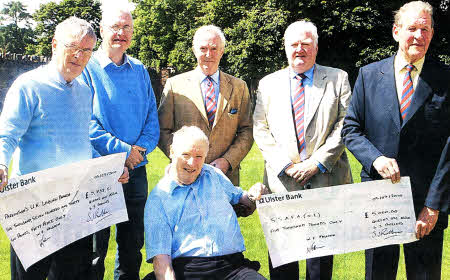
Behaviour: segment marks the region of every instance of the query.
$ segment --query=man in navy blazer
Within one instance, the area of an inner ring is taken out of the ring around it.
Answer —
[[[392,35],[399,45],[398,53],[394,56],[361,68],[353,91],[353,95],[344,122],[342,133],[345,144],[362,165],[361,180],[364,181],[388,178],[397,183],[401,176],[409,176],[411,180],[412,195],[417,218],[416,229],[418,241],[403,245],[404,250],[407,279],[440,279],[443,241],[443,232],[448,223],[448,183],[439,183],[437,179],[433,181],[437,168],[443,150],[450,133],[450,69],[443,65],[425,56],[433,35],[432,7],[426,2],[416,1],[405,4],[396,12]],[[399,255],[399,245],[392,245],[366,250],[366,279],[396,279]]]

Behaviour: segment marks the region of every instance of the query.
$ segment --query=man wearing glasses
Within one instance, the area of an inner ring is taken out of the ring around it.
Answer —
[[[76,17],[71,17],[57,25],[52,43],[52,58],[50,63],[19,76],[8,91],[0,120],[0,190],[7,184],[8,172],[7,167],[13,157],[13,175],[18,176],[62,165],[92,158],[93,152],[89,137],[89,125],[92,107],[90,90],[85,84],[77,79],[88,62],[97,39],[94,31],[89,23]],[[13,248],[11,246],[11,280],[24,280],[28,279],[39,280],[49,279],[58,280],[68,280],[87,279],[90,268],[90,261],[92,253],[92,238],[86,237],[76,241],[41,260],[25,270]]]
[[[159,125],[157,115],[155,98],[148,73],[141,62],[129,56],[125,53],[131,43],[133,32],[133,22],[131,12],[133,8],[127,0],[117,1],[112,5],[102,5],[102,19],[100,29],[102,40],[100,48],[93,55],[83,74],[84,79],[91,89],[93,96],[93,113],[90,128],[90,136],[93,146],[101,155],[105,155],[123,152],[127,153],[126,165],[130,171],[129,183],[123,184],[123,188],[129,220],[116,225],[116,235],[117,249],[114,279],[139,279],[139,272],[142,256],[140,252],[144,241],[144,228],[143,221],[144,209],[148,191],[146,171],[145,166],[147,162],[146,155],[155,148],[159,138]],[[105,270],[104,261],[107,253],[110,229],[107,228],[94,234],[94,242],[93,279],[103,279]]]

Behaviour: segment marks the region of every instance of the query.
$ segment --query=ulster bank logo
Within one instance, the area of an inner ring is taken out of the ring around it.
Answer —
[[[21,187],[34,183],[36,183],[36,178],[33,176],[29,178],[22,178],[17,181],[13,181],[9,183],[1,190],[0,189],[0,193],[11,191],[20,187]]]

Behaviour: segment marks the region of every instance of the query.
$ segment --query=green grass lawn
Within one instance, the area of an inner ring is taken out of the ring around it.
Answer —
[[[256,213],[249,217],[239,219],[240,226],[245,239],[247,251],[245,253],[246,257],[253,260],[258,260],[261,264],[260,273],[268,278],[267,249],[259,219]],[[335,256],[334,263],[333,280],[348,279],[364,279],[364,252],[356,252]],[[263,161],[262,156],[255,144],[251,151],[243,161],[241,167],[241,183],[243,188],[247,189],[257,182],[262,182],[263,174]],[[149,191],[154,187],[163,174],[165,166],[170,162],[158,148],[154,152],[149,155],[149,163],[147,166],[147,170],[149,185]],[[2,229],[0,230],[0,280],[10,279],[9,252],[9,242]],[[442,279],[450,279],[450,233],[446,230],[444,245],[443,261],[442,266]],[[114,229],[113,227],[106,263],[106,270],[105,279],[109,280],[113,278],[114,259],[116,246],[114,239]],[[354,157],[350,155],[351,166],[355,183],[360,181],[359,174],[361,167]],[[145,250],[143,249],[144,260],[141,267],[141,278],[153,270],[152,265],[145,263]],[[406,279],[404,265],[404,261],[400,262],[397,279]],[[305,261],[300,261],[300,279],[305,279]]]

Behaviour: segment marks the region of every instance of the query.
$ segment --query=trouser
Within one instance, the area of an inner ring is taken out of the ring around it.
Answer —
[[[10,255],[11,261],[11,280],[84,280],[88,279],[91,267],[92,251],[92,237],[89,236],[72,243],[48,256],[29,267],[26,272],[12,246],[11,247]]]
[[[441,230],[434,230],[427,236],[417,241],[411,243],[403,244],[406,272],[408,280],[441,280],[441,275],[442,253],[444,232]],[[366,267],[366,280],[395,280],[396,278],[400,252],[400,245],[391,245],[370,249],[365,251]]]
[[[142,260],[142,255],[140,251],[144,243],[144,210],[148,192],[147,176],[145,166],[142,166],[130,171],[128,184],[123,184],[124,195],[129,219],[127,222],[120,223],[116,225],[116,238],[117,248],[114,273],[114,280],[123,280],[127,279],[138,280],[140,267]],[[92,263],[93,271],[91,279],[103,280],[105,269],[104,262],[107,253],[110,233],[110,229],[106,228],[94,234],[94,259]]]
[[[306,262],[306,280],[327,280],[332,279],[333,255],[320,257],[307,259]],[[299,280],[299,265],[298,261],[290,263],[274,268],[272,266],[271,260],[269,255],[269,271],[271,280]]]
[[[195,257],[177,258],[172,261],[172,266],[177,280],[264,280],[265,278],[257,272],[260,266],[258,262],[253,262],[245,259],[242,253],[233,254],[215,257]],[[142,280],[156,280],[154,273],[151,273]]]

